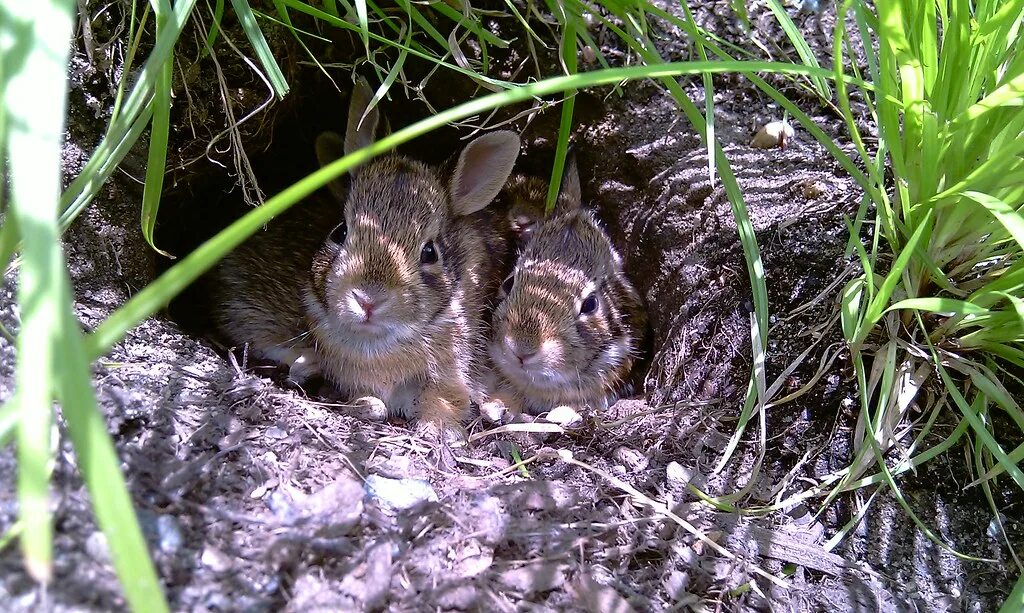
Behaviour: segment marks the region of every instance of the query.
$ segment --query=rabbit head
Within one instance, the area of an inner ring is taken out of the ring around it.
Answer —
[[[546,201],[549,185],[547,181],[538,177],[521,174],[511,176],[499,195],[497,202],[500,208],[507,212],[508,225],[519,247],[525,246],[544,217]],[[566,173],[558,198],[557,207],[563,210],[572,208],[574,202],[580,202],[580,191],[577,173]]]
[[[317,323],[317,335],[371,358],[405,341],[424,337],[424,329],[462,303],[469,246],[460,234],[458,220],[490,204],[510,174],[519,151],[519,137],[512,132],[492,132],[470,142],[459,157],[450,180],[444,181],[433,168],[398,155],[380,157],[353,171],[345,199],[343,220],[332,229],[324,228],[326,238],[312,262],[312,299],[307,301]],[[379,119],[376,108],[369,109],[370,89],[362,80],[353,94],[345,140],[333,133],[322,134],[315,145],[322,165],[372,143]]]
[[[495,313],[489,351],[497,370],[529,411],[546,410],[559,405],[605,407],[629,373],[636,356],[644,320],[640,297],[623,273],[622,260],[592,214],[581,208],[578,176],[574,162],[566,170],[565,186],[554,215],[541,221],[521,253],[513,273],[501,285],[501,301]]]

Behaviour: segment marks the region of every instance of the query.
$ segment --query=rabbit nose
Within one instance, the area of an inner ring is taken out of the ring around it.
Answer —
[[[507,348],[518,360],[520,365],[524,365],[530,360],[538,354],[538,350],[536,346],[528,346],[517,343],[516,340],[509,336],[506,336],[504,341]]]
[[[374,313],[374,311],[379,309],[386,301],[386,296],[379,292],[369,292],[365,290],[352,289],[352,297],[364,315],[364,320],[369,320]]]

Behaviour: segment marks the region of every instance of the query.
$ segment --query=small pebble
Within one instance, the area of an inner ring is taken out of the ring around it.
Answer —
[[[673,461],[667,465],[666,472],[667,480],[671,483],[682,485],[686,485],[692,480],[694,475],[693,471],[684,467],[677,462]]]
[[[204,548],[201,559],[202,564],[216,573],[223,573],[229,571],[233,565],[233,561],[225,554],[218,549],[209,545]]]
[[[383,422],[387,420],[389,412],[384,402],[379,398],[372,396],[365,396],[357,399],[351,403],[353,412],[357,417],[371,421]]]
[[[278,440],[282,439],[287,438],[288,434],[284,430],[276,426],[272,426],[267,428],[264,434],[268,438]]]
[[[397,511],[408,510],[427,502],[435,502],[439,500],[438,495],[429,482],[417,479],[391,479],[377,475],[370,475],[366,480],[364,486],[366,495],[378,502],[382,507]]]
[[[496,400],[491,400],[480,405],[480,415],[486,420],[491,423],[501,423],[507,411],[507,409],[503,402]]]
[[[109,561],[109,549],[106,537],[101,531],[94,531],[87,539],[85,545],[85,549],[92,558],[97,561],[105,562]]]
[[[164,554],[173,555],[182,547],[184,539],[181,531],[181,527],[176,517],[169,515],[159,515],[155,521],[158,538],[159,548]]]

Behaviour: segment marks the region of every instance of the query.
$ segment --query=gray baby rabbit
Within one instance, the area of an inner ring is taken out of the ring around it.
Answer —
[[[392,414],[418,417],[424,426],[452,431],[467,414],[471,402],[482,396],[477,374],[485,355],[484,311],[508,266],[501,238],[490,229],[493,216],[484,211],[509,177],[520,148],[519,137],[502,130],[479,137],[466,145],[448,178],[424,164],[396,155],[379,157],[352,172],[350,187],[331,185],[336,196],[344,201],[344,208],[324,198],[306,203],[224,259],[217,272],[221,300],[218,318],[222,332],[235,345],[246,343],[256,356],[288,365],[293,378],[301,380],[318,372],[352,398],[370,396],[382,400]],[[371,143],[380,118],[376,109],[366,112],[372,93],[364,80],[353,91],[346,136],[324,133],[315,144],[321,165]]]
[[[641,298],[623,272],[621,258],[592,214],[581,208],[580,186],[575,162],[568,163],[561,196],[553,216],[541,220],[521,252],[513,272],[502,284],[499,304],[494,315],[489,351],[498,376],[491,397],[514,411],[540,413],[565,405],[578,411],[585,407],[603,409],[616,401],[637,359],[648,322]]]

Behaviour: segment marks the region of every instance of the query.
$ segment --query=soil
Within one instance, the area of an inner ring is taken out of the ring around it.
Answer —
[[[639,397],[622,401],[575,431],[545,438],[495,433],[479,419],[468,426],[472,442],[455,450],[457,470],[444,473],[429,457],[430,448],[404,425],[359,420],[334,403],[283,386],[275,375],[243,369],[209,338],[202,282],[192,287],[166,313],[143,322],[95,366],[95,386],[116,443],[150,548],[173,609],[190,611],[337,610],[856,610],[989,611],[999,607],[1016,577],[1008,551],[992,526],[994,518],[958,452],[939,457],[899,483],[913,511],[955,549],[995,563],[965,561],[928,540],[890,494],[879,495],[848,537],[829,553],[821,546],[854,517],[870,490],[844,495],[822,509],[819,497],[764,516],[721,512],[699,501],[688,484],[717,496],[750,487],[741,507],[754,508],[799,492],[852,461],[857,404],[837,325],[828,326],[842,283],[857,271],[843,253],[848,239],[844,215],[853,215],[862,193],[822,146],[800,130],[784,149],[753,149],[748,143],[761,124],[781,118],[781,109],[738,75],[714,77],[716,131],[741,186],[761,251],[773,320],[766,347],[769,383],[814,342],[815,347],[785,381],[791,391],[810,381],[823,357],[839,353],[809,393],[767,411],[768,446],[759,473],[754,421],[725,469],[713,470],[735,429],[751,366],[751,290],[732,211],[720,182],[709,182],[705,147],[670,98],[649,81],[579,95],[574,136],[586,201],[592,204],[626,259],[627,271],[648,302],[653,331],[651,365]],[[158,246],[179,256],[247,209],[246,199],[274,193],[314,169],[312,142],[318,131],[341,128],[351,75],[347,68],[328,68],[337,90],[280,28],[266,29],[292,86],[292,94],[242,125],[238,137],[252,161],[252,178],[239,188],[234,142],[207,146],[224,128],[223,91],[238,118],[263,104],[267,90],[224,41],[243,42],[236,24],[227,23],[214,60],[190,52],[177,76],[169,182],[157,236]],[[146,142],[141,142],[67,236],[66,251],[82,324],[90,329],[171,263],[145,245],[137,225]],[[25,575],[16,546],[0,551],[0,600],[7,610],[111,610],[125,607],[70,446],[63,442],[55,464],[56,580],[42,588]],[[121,5],[94,12],[89,42],[80,35],[72,75],[65,177],[74,178],[102,135],[119,73]],[[785,38],[765,7],[750,7],[753,33],[745,33],[723,0],[698,9],[697,20],[717,34],[748,49],[752,35],[785,57]],[[524,123],[524,171],[546,172],[559,119],[558,106]],[[845,149],[850,150],[840,119],[805,91],[781,79],[771,79]],[[405,151],[434,164],[455,151],[468,130],[451,128],[405,147]],[[0,455],[0,529],[16,520],[16,462],[10,449]],[[474,95],[463,80],[435,74],[423,93],[438,109]],[[790,11],[825,62],[832,16],[828,9],[821,14]],[[429,113],[423,102],[395,96],[384,108],[394,126],[404,125]],[[664,57],[687,58],[691,54],[682,32],[653,21]],[[360,42],[345,36],[317,52],[342,64],[359,56]],[[0,339],[0,398],[11,394],[14,349]],[[624,61],[622,43],[596,25],[592,33],[611,62]],[[7,276],[0,314],[5,325],[17,327],[12,275]],[[522,38],[494,66],[509,76],[525,55]],[[700,108],[704,95],[699,79],[679,81]],[[694,536],[692,525],[734,555],[728,558]],[[181,43],[199,50],[202,29],[192,28]],[[410,58],[406,74],[417,83],[427,69]],[[1004,516],[1015,544],[1022,543],[1022,524]],[[519,471],[508,453],[514,443],[529,464]],[[757,575],[757,568],[786,578],[782,588]],[[1016,501],[1010,490],[994,492],[1000,502]],[[497,28],[515,28],[513,20],[496,20]]]

